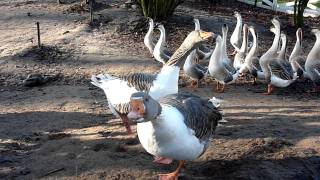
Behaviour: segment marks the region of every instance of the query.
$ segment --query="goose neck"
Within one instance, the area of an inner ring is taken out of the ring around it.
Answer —
[[[220,41],[216,41],[216,45],[214,50],[210,58],[209,65],[210,67],[215,66],[218,64],[219,64],[223,63],[221,61],[222,48],[222,44],[221,39]]]
[[[287,40],[285,35],[281,37],[282,43],[279,55],[280,60],[281,59],[285,59],[285,56],[287,44]]]
[[[271,48],[269,50],[273,51],[277,51],[278,49],[280,38],[280,27],[276,25],[275,27],[276,31],[275,29],[275,35]]]
[[[301,44],[300,35],[297,34],[297,39],[295,45],[289,58],[290,60],[295,57],[300,55],[301,53]]]
[[[247,44],[248,40],[247,36],[248,32],[246,28],[243,28],[243,38],[241,47],[240,51],[244,53],[247,51]]]

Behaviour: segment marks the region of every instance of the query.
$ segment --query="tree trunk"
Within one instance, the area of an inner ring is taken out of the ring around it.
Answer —
[[[309,1],[310,0],[295,0],[294,11],[294,23],[296,27],[302,27],[304,23],[304,16],[303,16],[305,8],[306,8]]]

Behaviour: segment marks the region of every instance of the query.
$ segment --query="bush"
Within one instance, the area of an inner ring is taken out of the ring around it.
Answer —
[[[149,17],[157,20],[161,20],[166,19],[172,15],[176,7],[184,1],[185,0],[139,0],[139,3],[142,9],[143,13],[145,17]]]

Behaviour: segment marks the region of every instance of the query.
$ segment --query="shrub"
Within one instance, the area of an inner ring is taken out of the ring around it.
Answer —
[[[154,19],[161,20],[166,19],[172,15],[176,7],[184,1],[185,0],[139,0],[139,3],[142,9],[143,13],[145,17],[149,17]]]

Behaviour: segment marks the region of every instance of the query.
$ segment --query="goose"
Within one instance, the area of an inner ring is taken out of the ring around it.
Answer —
[[[164,26],[162,24],[158,24],[157,27],[160,32],[160,37],[158,41],[155,46],[153,53],[153,55],[155,59],[163,64],[164,64],[169,60],[172,55],[173,54],[166,49],[165,50],[166,39],[166,35]]]
[[[153,36],[154,23],[153,19],[149,18],[149,28],[147,33],[146,34],[144,38],[144,43],[146,47],[147,47],[149,51],[153,58],[153,53],[156,42]]]
[[[145,92],[138,92],[133,94],[132,94],[130,102],[131,110],[128,115],[129,119],[137,123],[137,131],[140,142],[145,150],[149,153],[155,156],[159,156],[179,160],[179,164],[177,168],[174,172],[167,174],[159,174],[159,180],[177,180],[180,170],[186,161],[194,160],[201,156],[209,146],[218,122],[222,120],[222,113],[220,112],[219,103],[216,98],[208,99],[203,99],[195,95],[188,93],[179,93],[166,96],[157,101]]]
[[[318,29],[313,29],[311,32],[316,36],[316,40],[314,45],[307,57],[305,65],[306,73],[307,73],[309,78],[313,81],[314,87],[314,92],[320,92],[320,30]]]
[[[248,44],[247,45],[248,41],[248,28],[247,24],[244,24],[243,27],[243,36],[242,40],[243,39],[241,47],[242,48],[238,51],[237,51],[236,55],[235,55],[233,64],[234,68],[238,70],[242,68],[242,66],[244,66],[246,54],[247,54]]]
[[[242,22],[242,18],[240,13],[238,12],[234,12],[234,17],[236,17],[237,21],[236,26],[233,33],[232,34],[230,40],[231,45],[235,48],[235,52],[233,53],[239,52],[240,50],[241,42],[241,38]]]
[[[222,46],[223,44],[222,39],[220,35],[219,34],[216,38],[216,45],[214,50],[210,58],[208,69],[210,75],[217,81],[217,85],[216,90],[220,93],[224,92],[225,86],[225,84],[229,84],[234,82],[237,78],[239,74],[239,72],[238,71],[234,72],[230,72],[225,66],[223,63],[223,59],[222,55],[223,51]],[[220,84],[222,84],[222,88],[220,90]]]
[[[197,49],[197,53],[199,61],[200,60],[206,60],[210,59],[211,53],[212,55],[212,50],[209,48],[208,48],[202,44],[203,45],[200,45]],[[200,30],[201,30],[200,26],[200,22],[199,19],[195,19],[197,18],[193,19],[195,26],[195,31]]]
[[[268,89],[266,93],[263,94],[268,95],[272,94],[273,88],[274,86],[279,87],[286,87],[296,80],[297,76],[295,76],[291,67],[291,64],[283,58],[286,48],[286,41],[284,37],[286,36],[282,35],[282,40],[284,41],[282,44],[281,50],[278,54],[277,52],[280,36],[281,36],[280,31],[280,23],[275,17],[272,21],[273,25],[274,23],[275,29],[271,31],[275,33],[275,40],[272,45],[272,46],[260,59],[260,64],[265,76],[265,79],[268,85]],[[268,53],[267,55],[266,57],[266,53]]]
[[[214,34],[210,32],[200,31],[194,31],[189,34],[181,45],[171,58],[164,65],[159,73],[155,75],[140,73],[133,73],[123,77],[118,77],[107,74],[93,75],[91,79],[91,83],[99,88],[103,89],[108,101],[109,107],[112,112],[115,116],[120,117],[124,124],[128,133],[131,134],[132,132],[129,125],[127,117],[128,110],[130,98],[131,94],[135,92],[140,91],[148,92],[154,99],[158,99],[168,94],[178,93],[178,82],[180,66],[184,63],[185,58],[187,57],[190,52],[202,43],[213,37]]]
[[[254,78],[253,83],[255,83],[257,79],[264,79],[264,75],[260,65],[259,62],[258,52],[259,52],[258,40],[258,36],[256,31],[254,27],[253,26],[249,26],[248,29],[253,38],[252,46],[250,50],[245,58],[245,62],[241,69],[239,71],[241,74],[246,73],[249,71],[250,74],[253,75]]]
[[[296,40],[297,38],[295,45],[289,58],[289,62],[290,62],[294,72],[300,77],[304,77],[308,74],[305,71],[305,65],[306,59],[303,55],[302,46],[302,29],[300,28],[298,28],[296,32]]]
[[[225,23],[222,28],[222,57],[224,66],[231,72],[236,72],[236,70],[233,66],[231,61],[228,56],[227,51],[227,41],[228,27]]]
[[[202,79],[205,75],[207,71],[207,68],[195,62],[196,58],[196,50],[193,50],[189,55],[186,60],[184,64],[183,69],[185,74],[192,79],[191,87],[194,91],[198,86],[198,81]]]

